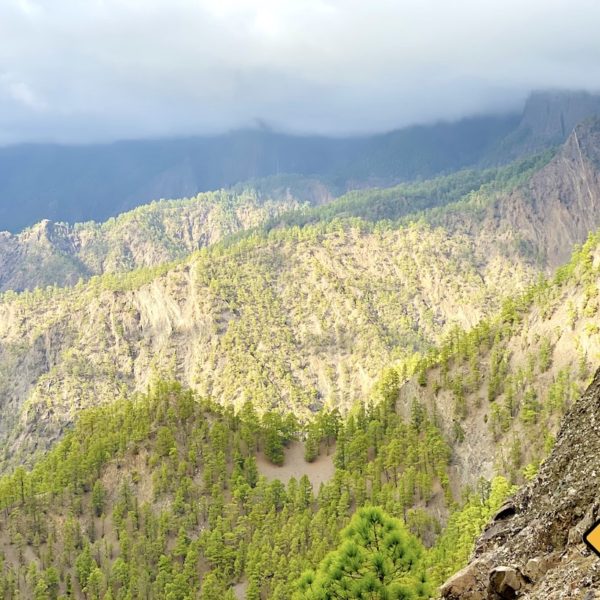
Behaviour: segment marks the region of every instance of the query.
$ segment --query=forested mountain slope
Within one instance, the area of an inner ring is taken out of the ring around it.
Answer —
[[[336,221],[331,224],[297,229],[274,230],[269,236],[250,238],[224,249],[218,246],[200,252],[179,265],[115,276],[105,275],[73,288],[41,290],[20,295],[6,293],[0,305],[0,353],[3,419],[0,427],[3,440],[15,438],[19,421],[18,447],[51,439],[82,407],[115,399],[123,390],[142,389],[157,374],[167,374],[224,403],[239,406],[250,399],[258,409],[280,408],[305,416],[323,404],[347,407],[368,391],[382,366],[415,350],[425,350],[455,323],[468,327],[497,307],[508,285],[521,289],[535,277],[535,271],[514,257],[480,249],[471,239],[420,223],[402,227],[376,226],[360,221]]]
[[[401,588],[403,598],[415,600],[433,595],[443,573],[461,564],[483,522],[496,510],[510,487],[499,477],[485,495],[470,496],[466,509],[455,514],[455,524],[468,514],[470,534],[450,528],[429,551],[449,510],[457,508],[448,484],[449,447],[426,411],[415,403],[411,419],[402,419],[394,409],[399,379],[389,375],[378,383],[377,406],[360,407],[346,420],[334,412],[323,412],[305,429],[307,458],[334,452],[335,474],[316,490],[305,475],[287,482],[262,477],[259,459],[264,454],[277,463],[283,460],[285,444],[303,432],[293,417],[267,413],[260,420],[249,403],[236,415],[174,384],[158,383],[147,393],[79,413],[75,427],[30,473],[21,468],[0,480],[0,595],[6,600],[61,597],[98,600],[137,598],[173,600],[234,598],[286,600],[311,600],[314,595],[299,580],[301,573],[316,566],[340,542],[340,533],[356,510],[365,504],[377,504],[391,514],[404,517],[389,540],[398,558],[390,587]]]
[[[342,216],[354,215],[373,219],[394,218],[420,210],[453,202],[486,184],[494,185],[500,190],[508,189],[516,178],[525,176],[543,157],[506,168],[459,172],[453,175],[415,184],[406,184],[378,191],[355,192],[332,202],[326,187],[318,181],[290,176],[275,177],[252,182],[251,187],[240,185],[232,189],[200,194],[192,199],[154,202],[99,224],[92,222],[71,225],[44,221],[16,235],[6,232],[0,235],[0,291],[32,289],[49,285],[73,285],[78,279],[106,273],[126,272],[139,267],[151,267],[182,258],[194,251],[250,229],[263,228],[267,230],[276,226],[314,223]]]
[[[461,233],[478,239],[478,243],[515,250],[542,271],[549,273],[569,259],[574,244],[583,242],[589,232],[600,226],[600,119],[590,119],[578,125],[560,148],[518,161],[507,167],[480,171],[467,171],[428,182],[393,188],[351,192],[323,206],[306,208],[283,216],[266,225],[267,229],[277,225],[301,225],[332,219],[338,216],[354,216],[373,222],[385,219],[410,221],[420,218],[433,226],[439,226],[453,233]]]
[[[400,389],[400,405],[406,415],[415,397],[439,417],[437,422],[448,438],[455,440],[452,477],[464,484],[474,485],[479,477],[489,478],[495,473],[502,473],[517,483],[532,477],[552,446],[563,415],[585,388],[594,369],[600,362],[600,329],[598,325],[600,310],[600,234],[596,233],[578,250],[567,265],[559,269],[553,279],[540,281],[524,294],[506,301],[498,315],[482,321],[470,331],[453,330],[445,341],[418,365],[417,374]]]
[[[81,407],[110,401],[124,391],[143,389],[156,374],[174,377],[223,403],[239,406],[250,399],[258,409],[283,408],[304,417],[322,405],[348,407],[368,392],[382,367],[415,351],[426,352],[456,325],[468,329],[500,308],[503,298],[526,288],[559,255],[552,243],[557,221],[582,225],[578,228],[565,227],[574,241],[583,241],[588,229],[598,224],[600,194],[584,194],[579,201],[561,195],[562,189],[581,191],[580,180],[594,164],[594,156],[583,162],[571,153],[572,137],[565,149],[512,193],[492,180],[460,201],[392,221],[371,219],[368,212],[361,219],[337,218],[335,213],[313,225],[282,227],[275,224],[241,238],[206,249],[176,265],[93,278],[70,289],[52,289],[19,295],[7,293],[0,304],[0,384],[4,418],[0,427],[6,458],[15,461],[21,449],[40,447],[55,438]],[[537,237],[530,243],[496,215],[513,214],[504,205],[521,207],[522,224],[533,222]],[[528,202],[527,190],[539,190],[535,177],[544,182],[553,173],[556,186],[548,192],[549,202]],[[359,211],[371,205],[366,201],[340,200],[339,206]],[[589,154],[596,149],[593,126],[578,132],[578,139],[589,136]],[[387,207],[403,215],[403,201]],[[382,194],[384,208],[390,198]]]
[[[6,232],[0,234],[0,290],[20,290],[51,285],[73,285],[80,279],[104,273],[129,271],[141,267],[154,266],[181,258],[194,251],[218,241],[230,234],[257,226],[283,212],[299,208],[302,204],[287,186],[266,196],[253,189],[204,193],[192,199],[156,202],[123,214],[102,224],[88,223],[71,225],[46,220],[16,235]],[[303,196],[311,198],[308,188]],[[310,187],[323,188],[316,183]],[[325,199],[328,192],[322,189]]]
[[[501,448],[507,436],[527,442],[494,470],[520,482],[522,457],[536,449],[548,453],[561,415],[573,405],[578,383],[590,377],[588,361],[598,361],[598,281],[600,273],[600,235],[594,235],[551,282],[541,281],[520,297],[505,303],[500,313],[468,332],[451,331],[447,343],[425,357],[388,368],[345,419],[336,411],[321,411],[302,427],[293,415],[268,410],[260,417],[247,401],[235,413],[177,385],[155,382],[147,393],[116,400],[102,407],[79,411],[73,428],[29,473],[21,468],[0,479],[0,548],[4,556],[0,569],[0,591],[7,600],[25,597],[54,598],[60,593],[77,598],[202,598],[261,598],[311,600],[335,577],[336,565],[349,559],[348,532],[340,533],[355,512],[354,531],[361,531],[358,519],[387,519],[360,507],[371,503],[404,520],[393,525],[400,571],[390,576],[390,587],[415,600],[435,595],[436,586],[465,562],[475,536],[511,490],[505,477],[476,481],[463,509],[457,504],[464,481],[456,467],[469,444],[469,456],[490,451],[485,442],[486,412],[491,440]],[[511,582],[549,594],[565,582],[587,586],[584,570],[590,561],[580,556],[577,536],[594,513],[586,514],[592,465],[578,440],[593,425],[594,387],[583,401],[573,406],[553,453],[532,484],[517,496],[517,517],[499,517],[482,539],[476,552],[483,558],[442,588],[446,597],[456,599],[470,589],[485,598],[489,569],[495,568],[494,587]],[[285,461],[285,447],[294,437],[304,437],[306,459],[333,452],[334,476],[316,491],[305,476],[286,484],[261,477],[260,460]],[[502,547],[507,532],[517,533],[522,525],[528,532],[521,545]],[[549,492],[537,494],[539,485],[555,494],[552,501],[565,506],[558,523]],[[415,367],[416,380],[402,384],[403,374]],[[366,572],[352,582],[370,587]],[[536,476],[534,463],[523,471],[527,479]],[[568,538],[572,548],[566,556],[558,554]],[[488,474],[473,464],[472,475]],[[476,426],[485,432],[476,439]],[[585,494],[577,491],[586,480]],[[549,539],[554,548],[547,557]]]

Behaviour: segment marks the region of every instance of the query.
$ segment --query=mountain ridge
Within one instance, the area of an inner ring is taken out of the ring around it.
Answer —
[[[205,193],[190,199],[153,202],[101,223],[57,223],[45,220],[17,234],[0,233],[0,291],[31,289],[48,285],[73,285],[80,278],[87,279],[93,275],[122,272],[141,267],[155,267],[161,263],[180,259],[194,251],[221,241],[230,244],[254,230],[260,234],[279,227],[296,227],[355,216],[372,221],[399,217],[432,206],[443,206],[513,170],[521,177],[537,163],[534,159],[502,169],[490,169],[481,172],[467,171],[421,183],[405,184],[391,188],[358,191],[333,199],[325,186],[318,181],[294,177],[282,177],[253,182],[252,187],[241,185],[229,190]]]
[[[407,181],[427,179],[462,169],[503,164],[563,143],[577,124],[588,118],[600,115],[600,95],[574,91],[539,91],[529,96],[521,113],[468,117],[458,121],[412,126],[386,133],[350,138],[329,138],[322,136],[297,136],[262,130],[244,130],[216,136],[115,142],[111,144],[72,146],[27,144],[0,148],[0,229],[15,232],[43,219],[72,222],[101,221],[156,199],[194,196],[205,191],[228,187],[251,179],[290,174],[318,178],[336,195],[374,185],[387,186]],[[19,206],[19,217],[10,207]]]
[[[101,224],[85,223],[72,225],[45,220],[18,234],[0,233],[0,290],[20,290],[51,285],[74,285],[81,278],[85,279],[102,273],[123,272],[142,267],[152,267],[181,258],[205,246],[216,242],[233,233],[256,226],[280,213],[299,208],[305,204],[285,189],[273,198],[264,196],[252,189],[239,191],[223,191],[201,194],[191,199],[157,202],[140,207]]]
[[[54,439],[80,407],[117,396],[124,390],[143,389],[155,372],[182,378],[187,385],[239,407],[250,398],[261,411],[280,406],[305,416],[322,405],[348,407],[367,394],[382,367],[415,351],[425,352],[456,325],[468,328],[500,308],[507,287],[524,290],[540,275],[539,263],[498,225],[493,217],[503,202],[514,202],[517,196],[479,192],[453,206],[432,209],[431,224],[422,215],[396,222],[334,219],[305,227],[274,228],[266,233],[255,232],[230,245],[222,244],[203,250],[174,266],[168,264],[127,274],[103,275],[69,289],[41,290],[23,295],[5,294],[0,305],[2,346],[0,354],[4,406],[14,421],[5,421],[2,434],[11,440],[7,456],[14,460],[23,445],[35,444],[37,426],[37,441]],[[560,153],[540,170],[547,169],[571,181],[570,163]],[[576,218],[580,203],[565,204],[566,215]],[[555,220],[543,217],[538,221],[551,231]],[[583,230],[573,232],[574,240],[584,242]],[[490,223],[496,223],[497,235],[490,234]],[[536,209],[540,217],[547,206],[542,203]],[[536,255],[550,255],[538,246]],[[552,238],[540,236],[542,245]]]
[[[154,199],[191,196],[200,192],[228,187],[247,180],[283,174],[293,174],[319,178],[338,193],[372,184],[388,184],[450,172],[477,162],[478,156],[512,128],[516,120],[513,116],[471,117],[458,122],[412,127],[384,134],[351,138],[327,138],[315,136],[295,136],[259,130],[238,131],[214,137],[167,140],[119,142],[109,145],[75,147],[30,145],[0,148],[0,230],[7,229],[14,232],[44,218],[56,221],[75,221],[103,220]],[[16,205],[20,207],[18,219],[10,207]]]
[[[419,212],[429,221],[436,220],[431,210],[458,201],[494,185],[515,171],[517,184],[500,184],[501,200],[488,210],[486,223],[476,226],[490,229],[490,237],[497,237],[501,228],[503,237],[529,251],[532,259],[554,268],[569,259],[571,245],[582,240],[596,222],[596,199],[600,193],[598,178],[600,127],[598,120],[590,120],[578,126],[559,150],[516,162],[506,167],[476,171],[465,171],[432,180],[386,188],[351,192],[333,199],[329,189],[317,180],[288,176],[254,182],[252,187],[241,185],[229,190],[201,194],[191,199],[155,202],[135,209],[103,223],[82,223],[71,225],[46,220],[16,235],[0,233],[0,290],[18,290],[48,285],[72,285],[81,277],[148,267],[182,258],[188,253],[249,229],[304,225],[334,218],[355,216],[369,220],[396,219]],[[539,222],[539,214],[554,221],[553,229]],[[456,227],[449,217],[438,221],[445,227]],[[530,169],[532,177],[527,183],[524,177]],[[548,255],[537,255],[543,249]],[[567,207],[568,202],[579,205]]]

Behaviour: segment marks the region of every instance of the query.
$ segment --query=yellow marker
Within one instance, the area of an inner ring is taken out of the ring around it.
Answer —
[[[600,556],[600,519],[591,527],[586,531],[583,537],[583,540],[588,547],[597,555]]]

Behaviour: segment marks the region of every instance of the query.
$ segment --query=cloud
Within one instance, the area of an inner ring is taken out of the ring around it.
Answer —
[[[221,131],[263,120],[278,129],[339,134],[383,130],[412,123],[455,118],[474,113],[515,109],[532,88],[600,89],[600,42],[596,26],[600,21],[600,4],[595,0],[374,0],[158,0],[38,0],[3,0],[0,8],[0,143],[33,140],[87,141],[146,136],[190,134]]]
[[[21,81],[6,81],[7,78],[4,78],[4,85],[6,93],[17,103],[33,111],[43,111],[47,106],[45,102],[37,96],[31,88],[25,83]]]

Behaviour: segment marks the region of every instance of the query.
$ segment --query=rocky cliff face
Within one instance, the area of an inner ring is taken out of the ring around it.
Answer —
[[[432,222],[455,232],[460,232],[478,239],[479,244],[512,249],[523,259],[534,265],[541,271],[549,273],[569,259],[574,245],[583,243],[589,232],[600,227],[600,119],[592,119],[578,125],[558,151],[545,164],[530,175],[526,180],[510,189],[485,197],[479,202],[478,197],[485,186],[465,197],[466,201],[471,203],[471,209],[445,211],[439,216],[433,210],[427,218]]]
[[[533,600],[564,599],[594,599],[600,584],[600,559],[588,550],[582,540],[582,535],[600,515],[600,420],[600,369],[585,393],[569,412],[562,425],[554,448],[535,479],[525,487],[498,513],[479,539],[470,564],[444,584],[441,590],[442,597],[447,600],[496,600],[516,598],[528,598]]]
[[[570,134],[576,125],[588,118],[600,115],[600,95],[593,94],[586,92],[552,91],[542,92],[533,93],[526,103],[518,130],[527,130],[535,141],[540,144],[547,142],[556,144],[565,140]]]
[[[576,127],[557,155],[528,181],[506,197],[499,200],[491,207],[485,226],[490,234],[512,239],[541,264],[551,269],[567,261],[573,245],[582,241],[589,231],[600,227],[600,120],[592,120]]]
[[[550,146],[562,144],[568,137],[577,125],[588,119],[600,116],[600,95],[586,92],[562,91],[541,91],[532,93],[527,100],[518,126],[498,144],[496,157],[501,160],[506,160],[541,150]]]

